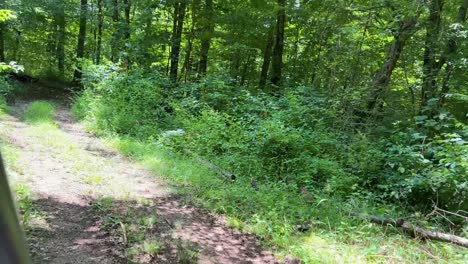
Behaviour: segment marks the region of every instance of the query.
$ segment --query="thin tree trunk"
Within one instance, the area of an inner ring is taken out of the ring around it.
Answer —
[[[173,33],[172,38],[170,60],[171,58],[170,73],[170,78],[173,82],[177,82],[178,72],[179,60],[181,44],[182,34],[185,15],[186,9],[186,0],[176,0],[174,4],[174,16]]]
[[[77,56],[78,64],[74,73],[74,80],[77,82],[81,82],[82,72],[81,60],[84,56],[85,46],[86,34],[87,14],[88,4],[87,0],[81,0],[80,9],[80,15],[79,32],[78,39],[77,52]]]
[[[192,72],[192,57],[193,45],[193,41],[195,38],[196,34],[195,30],[196,26],[195,26],[198,22],[198,18],[197,11],[200,7],[200,0],[194,0],[193,2],[192,0],[191,15],[191,26],[190,33],[188,36],[187,42],[187,46],[185,54],[184,64],[182,68],[184,75],[184,81],[187,82]]]
[[[454,68],[453,62],[452,62],[450,57],[457,52],[458,46],[456,36],[452,36],[449,40],[447,48],[446,54],[443,59],[448,63],[445,70],[445,74],[443,82],[438,106],[441,107],[445,104],[446,100],[445,99],[445,95],[449,92],[450,88],[449,84]],[[457,17],[457,22],[462,24],[465,23],[468,18],[467,16],[468,4],[468,0],[462,0],[462,4],[459,9]]]
[[[103,12],[103,0],[97,0],[98,16],[98,21],[97,40],[96,59],[96,64],[99,65],[101,61],[102,45],[103,21],[104,23]]]
[[[56,17],[57,21],[58,31],[58,40],[56,54],[58,66],[59,73],[63,76],[65,69],[65,48],[66,26],[66,22],[64,8],[62,5],[60,12],[60,14]]]
[[[4,22],[0,22],[0,62],[5,62],[5,33],[6,29],[5,24]],[[5,9],[5,0],[0,0],[0,9]]]
[[[272,27],[269,31],[268,35],[267,42],[264,52],[262,67],[260,76],[259,87],[261,89],[265,88],[267,82],[269,67],[270,69],[272,55],[272,51],[274,43],[274,27]]]
[[[113,4],[112,8],[113,12],[112,18],[113,22],[113,31],[111,45],[112,43],[111,50],[111,61],[115,63],[116,62],[118,61],[118,57],[119,47],[118,42],[119,44],[120,29],[119,20],[120,22],[119,8],[119,4],[118,0],[113,0]]]
[[[131,30],[130,25],[131,21],[130,19],[131,5],[130,0],[123,0],[124,5],[125,21],[124,37],[125,43],[125,48],[126,52],[125,57],[125,68],[129,68],[131,61],[130,63],[129,52],[129,42],[131,34]]]
[[[278,0],[279,10],[278,9],[276,28],[276,36],[274,48],[272,58],[272,76],[271,81],[273,85],[279,86],[282,80],[283,57],[284,47],[284,35],[286,20],[286,0]]]
[[[381,106],[383,101],[383,97],[391,80],[391,77],[407,41],[415,32],[417,21],[415,17],[411,17],[404,21],[401,26],[398,33],[395,37],[395,39],[390,45],[387,52],[386,59],[380,70],[378,71],[372,84],[371,95],[367,103],[367,110],[370,112],[375,110],[377,106]]]
[[[211,41],[214,29],[213,14],[214,13],[213,8],[213,0],[205,0],[205,6],[203,16],[203,30],[201,38],[200,63],[199,61],[199,76],[203,76],[206,74],[208,65],[208,55],[211,44]]]

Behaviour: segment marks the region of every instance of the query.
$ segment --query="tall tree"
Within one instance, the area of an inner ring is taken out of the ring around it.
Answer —
[[[187,37],[187,43],[185,55],[184,64],[182,69],[184,74],[184,78],[185,82],[188,80],[193,70],[192,55],[193,48],[195,39],[197,32],[197,26],[199,22],[200,13],[198,10],[200,9],[201,1],[199,0],[193,0],[191,6],[191,25],[190,32]]]
[[[213,4],[213,0],[205,0],[204,12],[203,13],[202,23],[203,31],[201,37],[201,47],[200,54],[199,71],[199,75],[202,76],[206,74],[208,65],[208,55],[211,44],[211,41],[214,29],[214,23],[213,19],[214,15]]]
[[[263,55],[263,60],[260,77],[259,86],[261,89],[265,87],[267,82],[269,67],[270,69],[272,55],[272,51],[274,44],[274,27],[271,26],[271,27],[268,33],[266,44]]]
[[[431,0],[429,3],[429,12],[430,12],[426,27],[426,35],[424,53],[423,76],[423,80],[421,94],[421,107],[427,106],[429,100],[436,97],[437,87],[437,81],[436,79],[442,66],[442,61],[440,61],[440,53],[439,46],[443,6],[444,4],[444,0]]]
[[[66,27],[65,8],[63,4],[59,4],[59,9],[56,15],[57,33],[57,46],[56,50],[57,64],[58,69],[60,74],[63,76],[65,69],[65,47],[66,31]]]
[[[273,53],[272,58],[272,75],[271,80],[272,84],[279,86],[282,79],[283,60],[284,44],[284,36],[286,21],[286,0],[278,0],[278,9],[276,27],[276,35]]]
[[[171,41],[170,65],[170,78],[173,82],[177,82],[178,72],[179,60],[183,28],[186,9],[186,0],[175,0],[174,2],[173,25],[173,29]]]
[[[372,111],[376,109],[376,106],[381,106],[383,102],[383,97],[391,80],[391,77],[408,39],[414,34],[416,30],[417,20],[415,17],[409,17],[401,23],[399,28],[394,37],[394,41],[389,45],[384,63],[380,69],[376,74],[372,84],[371,91],[371,95],[367,103],[367,110]]]
[[[131,33],[131,27],[130,22],[131,24],[130,16],[131,8],[131,4],[130,0],[123,0],[124,10],[124,14],[125,22],[124,31],[125,49],[126,53],[125,58],[125,67],[128,68],[130,64],[129,49],[129,44]]]
[[[113,28],[113,32],[111,42],[111,60],[112,62],[116,62],[118,61],[119,43],[120,31],[120,27],[119,22],[120,24],[119,4],[118,0],[113,0],[112,3],[112,14]]]
[[[457,40],[457,35],[452,35],[449,39],[447,47],[444,55],[442,59],[444,63],[447,63],[445,71],[445,75],[443,80],[440,97],[439,102],[439,107],[443,106],[445,102],[445,95],[449,92],[450,88],[449,83],[452,77],[454,69],[454,62],[452,57],[457,51],[459,46]],[[461,0],[462,2],[459,8],[457,18],[457,23],[464,24],[467,20],[468,0]]]
[[[80,60],[84,57],[85,47],[86,34],[87,18],[88,3],[87,0],[81,0],[80,3],[80,14],[79,31],[77,49],[76,49],[78,64],[75,70],[74,75],[74,80],[78,82],[80,82],[82,75],[82,69],[81,62]]]
[[[0,62],[5,62],[5,30],[6,32],[5,22],[1,22],[0,20]],[[5,0],[0,0],[0,9],[5,9]]]
[[[103,27],[104,22],[103,7],[103,0],[97,0],[98,15],[97,20],[98,25],[97,34],[97,41],[96,56],[95,60],[97,65],[99,65],[101,61],[102,47]]]

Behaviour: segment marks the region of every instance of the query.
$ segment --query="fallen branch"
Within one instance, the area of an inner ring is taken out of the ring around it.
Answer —
[[[123,242],[126,247],[128,243],[127,235],[127,232],[125,226],[122,222],[119,222],[119,224],[122,230],[123,238]]]
[[[186,154],[194,156],[198,162],[205,166],[219,175],[227,179],[234,181],[236,178],[235,174],[232,173],[221,168],[210,162],[206,160],[205,160],[195,153],[187,149],[183,149]]]
[[[381,218],[374,216],[357,213],[351,213],[352,216],[355,216],[369,220],[372,223],[384,226],[388,226],[388,225],[400,228],[413,236],[428,239],[444,242],[452,243],[460,246],[468,248],[468,239],[454,235],[444,233],[435,231],[428,230],[414,225],[402,219]]]

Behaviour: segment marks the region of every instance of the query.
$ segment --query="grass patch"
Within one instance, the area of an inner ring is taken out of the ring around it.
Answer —
[[[21,223],[24,229],[29,230],[31,222],[42,217],[41,213],[34,205],[32,197],[32,191],[25,178],[27,174],[24,170],[24,167],[19,162],[20,154],[17,148],[5,142],[8,142],[2,138],[0,133],[0,148],[7,167],[7,173],[16,205],[21,215]]]
[[[192,159],[176,153],[160,145],[149,142],[144,142],[128,138],[114,138],[109,140],[110,144],[129,157],[142,163],[151,169],[155,174],[162,175],[178,186],[177,191],[188,199],[202,207],[218,214],[227,215],[229,226],[258,235],[265,244],[277,252],[280,256],[293,255],[306,263],[464,263],[468,258],[468,252],[461,248],[447,244],[430,241],[421,241],[412,239],[397,229],[391,228],[386,229],[348,216],[348,212],[365,208],[372,214],[385,214],[399,216],[397,210],[392,207],[376,203],[372,199],[354,198],[345,201],[318,193],[311,193],[314,199],[306,199],[294,186],[283,183],[261,182],[257,184],[257,188],[252,188],[251,181],[240,178],[235,182],[226,181]]]
[[[0,117],[4,117],[9,111],[9,110],[6,100],[3,96],[0,96]]]
[[[55,107],[52,103],[44,101],[36,101],[32,103],[31,103],[26,110],[24,116],[25,121],[31,124],[42,124],[40,123],[54,124],[55,108]]]

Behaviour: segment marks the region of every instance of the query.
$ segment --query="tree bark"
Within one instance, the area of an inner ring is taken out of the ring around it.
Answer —
[[[131,20],[130,21],[131,4],[130,0],[123,0],[125,17],[125,26],[124,31],[125,49],[126,52],[125,57],[125,68],[129,68],[130,63],[129,52],[130,52],[129,47],[129,42],[131,34],[131,30],[130,26]]]
[[[273,85],[280,86],[282,79],[283,60],[284,44],[284,35],[286,20],[286,0],[278,0],[279,9],[277,14],[276,33],[275,43],[272,58],[272,76],[271,81]]]
[[[434,0],[429,2],[429,6],[430,13],[426,28],[426,34],[423,69],[423,81],[421,93],[421,110],[428,105],[429,100],[436,97],[437,89],[437,81],[436,79],[443,64],[440,60],[438,49],[439,40],[441,24],[441,16],[444,0]]]
[[[170,67],[170,78],[173,82],[177,82],[179,61],[180,52],[183,27],[186,9],[186,0],[175,0],[174,5],[174,14],[173,31],[171,43],[171,47],[170,60],[171,60]]]
[[[56,20],[58,29],[58,39],[56,53],[57,61],[57,65],[59,73],[63,76],[65,69],[65,49],[66,27],[66,21],[64,8],[65,7],[61,6],[60,14],[56,16]]]
[[[81,0],[80,3],[80,15],[79,32],[78,39],[77,52],[77,56],[78,64],[74,73],[74,79],[77,83],[81,81],[82,73],[82,68],[80,60],[84,58],[85,44],[86,37],[87,15],[88,4],[87,0]]]
[[[104,24],[103,9],[103,0],[97,0],[98,16],[98,21],[97,40],[96,59],[96,63],[98,66],[101,62],[102,44],[103,22]]]
[[[199,16],[198,11],[200,8],[200,0],[194,0],[192,1],[191,10],[191,27],[189,35],[188,33],[187,44],[184,62],[182,69],[184,74],[184,81],[187,82],[190,78],[193,71],[192,55],[193,49],[193,42],[196,36],[196,25],[198,24],[198,20]]]
[[[116,62],[118,61],[119,44],[120,28],[119,22],[120,22],[119,8],[119,4],[118,0],[113,0],[112,5],[112,9],[113,13],[112,17],[113,25],[113,31],[111,43],[112,44],[111,49],[111,61],[115,63]]]
[[[200,56],[199,69],[198,71],[200,76],[204,76],[206,74],[208,65],[208,55],[211,44],[211,41],[214,30],[214,25],[213,18],[214,14],[213,5],[213,0],[205,0],[205,4],[202,21],[203,21],[203,31],[201,37],[201,45]]]
[[[0,22],[0,62],[5,62],[5,33],[6,29],[5,24],[4,22]],[[0,9],[5,9],[5,0],[0,0]]]
[[[259,87],[261,89],[265,88],[267,82],[269,67],[270,69],[272,55],[272,51],[274,43],[274,30],[273,26],[269,31],[266,46],[264,52],[262,67],[260,76]]]
[[[371,93],[367,103],[367,110],[370,112],[376,110],[376,106],[382,106],[383,102],[383,98],[391,79],[394,70],[400,57],[404,47],[408,39],[415,33],[416,29],[417,21],[415,17],[411,17],[402,23],[394,41],[390,45],[388,49],[385,61],[380,70],[376,74],[374,80],[372,84]]]

